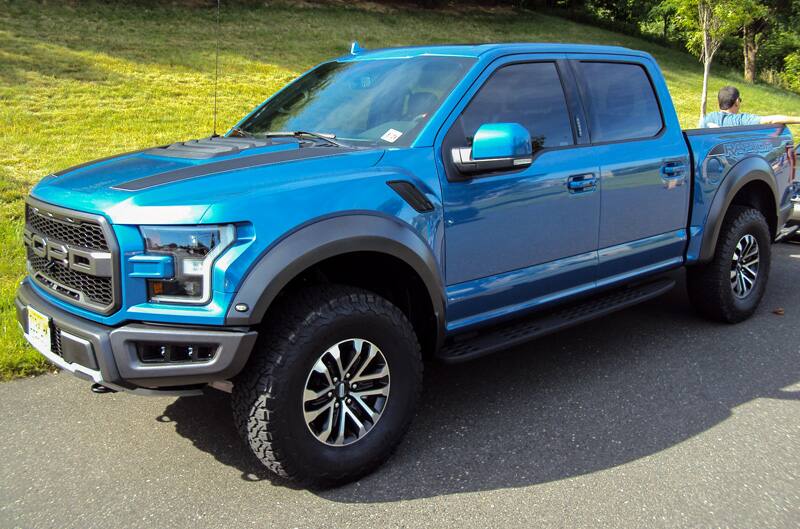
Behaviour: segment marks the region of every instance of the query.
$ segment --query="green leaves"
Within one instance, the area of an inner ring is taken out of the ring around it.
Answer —
[[[702,62],[707,52],[711,59],[725,38],[736,33],[744,26],[757,19],[765,17],[770,13],[766,4],[760,0],[665,0],[661,5],[675,10],[677,25],[683,29],[688,37],[686,43],[688,50],[697,55]]]

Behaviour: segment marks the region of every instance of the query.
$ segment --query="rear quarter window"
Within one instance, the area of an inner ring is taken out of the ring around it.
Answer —
[[[598,143],[650,138],[658,134],[663,129],[663,121],[658,101],[648,74],[641,65],[626,63],[600,62],[578,62],[576,66],[579,73],[581,94],[588,117],[592,142]]]

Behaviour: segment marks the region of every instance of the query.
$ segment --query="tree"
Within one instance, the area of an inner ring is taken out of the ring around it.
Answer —
[[[746,2],[747,16],[742,26],[744,73],[745,82],[754,82],[757,74],[757,60],[759,47],[773,29],[781,24],[781,19],[789,18],[793,10],[793,0],[751,0]]]
[[[667,2],[661,2],[652,7],[646,18],[646,19],[659,21],[661,28],[661,38],[666,41],[669,37],[669,33],[670,25],[676,13],[675,6]]]
[[[687,47],[690,51],[699,52],[699,57],[704,67],[703,83],[701,95],[700,116],[701,120],[705,115],[707,107],[708,79],[714,56],[719,49],[725,37],[731,35],[749,21],[748,4],[757,2],[757,0],[666,0],[665,4],[674,8],[676,13],[676,18],[679,24],[686,29],[688,37]]]
[[[645,16],[661,1],[657,0],[586,0],[585,7],[601,20],[607,20],[629,24],[636,24],[642,21]]]

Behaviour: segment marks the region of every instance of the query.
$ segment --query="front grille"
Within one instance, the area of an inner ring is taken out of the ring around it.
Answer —
[[[59,220],[48,215],[41,209],[26,205],[26,223],[31,230],[43,236],[57,240],[66,244],[83,248],[104,251],[110,251],[102,227],[95,223],[82,221],[72,218],[72,222]]]
[[[35,283],[60,299],[96,312],[109,314],[119,307],[118,256],[116,240],[108,223],[100,216],[77,212],[54,206],[29,198],[26,207],[26,220],[24,239],[26,247],[29,272]]]
[[[67,287],[60,293],[71,298],[75,301],[80,302],[80,293],[93,303],[103,306],[112,304],[114,297],[114,291],[111,277],[98,277],[71,270],[57,263],[35,255],[29,247],[26,254],[31,268],[35,272],[40,272],[35,277],[39,282],[52,289],[58,291],[58,286]],[[56,285],[48,285],[46,279],[52,280]]]

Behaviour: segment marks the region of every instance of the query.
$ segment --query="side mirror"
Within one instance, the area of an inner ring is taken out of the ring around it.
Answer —
[[[532,163],[532,145],[530,135],[526,128],[517,123],[491,123],[480,126],[475,134],[472,147],[461,147],[452,149],[451,155],[453,163],[460,172],[467,174],[525,167]]]

